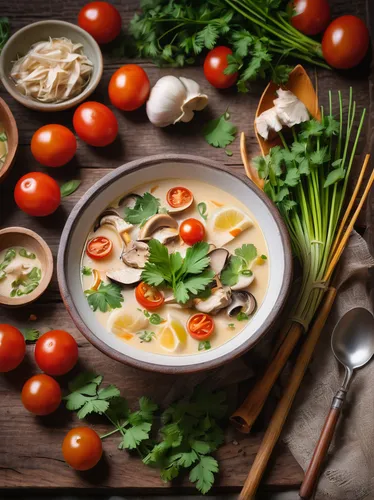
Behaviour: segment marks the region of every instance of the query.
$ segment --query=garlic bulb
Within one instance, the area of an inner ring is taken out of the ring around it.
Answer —
[[[273,131],[277,132],[282,129],[282,124],[279,120],[275,107],[272,107],[264,112],[256,118],[255,122],[258,134],[262,136],[266,141],[269,136],[269,132],[273,130]]]
[[[273,101],[276,112],[282,124],[289,127],[293,127],[293,126],[309,120],[309,113],[304,103],[299,100],[292,92],[279,89],[277,92],[278,98]]]
[[[180,121],[187,122],[191,121],[194,115],[194,111],[199,111],[205,108],[208,102],[208,96],[201,93],[199,85],[193,80],[181,77],[179,78],[170,75],[163,77],[157,81],[156,85],[152,88],[149,99],[146,106],[147,115],[152,124],[159,127],[165,127]]]

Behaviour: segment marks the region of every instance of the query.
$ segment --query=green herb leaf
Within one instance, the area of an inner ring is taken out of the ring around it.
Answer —
[[[246,313],[242,312],[239,312],[236,319],[239,321],[245,321],[249,319],[249,317]]]
[[[335,184],[341,180],[345,178],[345,172],[344,168],[340,167],[333,170],[329,173],[324,184],[324,188],[328,187],[331,185]]]
[[[207,341],[200,341],[198,345],[198,351],[208,350],[211,349],[211,344],[209,340],[205,340]]]
[[[214,473],[217,473],[219,469],[217,460],[210,456],[201,456],[197,465],[192,469],[190,473],[189,478],[191,482],[196,483],[196,487],[202,494],[206,494],[211,488],[214,482]]]
[[[2,49],[7,41],[10,35],[10,26],[9,19],[6,17],[0,17],[0,54]]]
[[[6,142],[7,140],[7,134],[4,132],[6,131],[0,133],[0,142]]]
[[[62,198],[69,196],[75,192],[78,188],[80,186],[81,182],[80,180],[70,180],[62,185],[60,188]]]
[[[131,427],[125,430],[123,438],[121,442],[118,447],[120,449],[136,449],[141,442],[148,439],[151,428],[151,423],[147,422],[143,422],[139,424]]]
[[[0,264],[0,279],[6,278],[6,274],[5,269],[16,256],[16,252],[15,249],[8,249],[5,254],[3,260]]]
[[[242,259],[237,256],[231,256],[228,264],[225,269],[221,273],[220,279],[223,285],[228,286],[233,286],[238,283],[239,277],[239,273],[242,267]]]
[[[221,148],[225,148],[234,141],[237,133],[237,127],[232,124],[229,119],[226,112],[218,118],[211,121],[207,123],[203,129],[203,134],[207,142],[214,147]]]
[[[205,220],[209,219],[208,218],[207,213],[207,206],[205,202],[200,202],[197,206],[198,211],[201,217]]]
[[[23,257],[31,259],[35,259],[36,257],[35,253],[29,252],[24,248],[21,248],[19,251],[19,255]]]
[[[252,262],[257,256],[257,251],[256,247],[252,244],[243,244],[241,248],[239,248],[235,249],[235,255],[241,258],[246,268],[250,267],[249,266]]]
[[[261,255],[261,259],[266,260],[267,260],[267,256],[263,254]]]
[[[154,325],[158,325],[166,321],[165,320],[165,319],[160,316],[160,315],[156,313],[152,313],[149,318],[149,322]]]
[[[235,329],[235,324],[234,323],[230,323],[229,325],[228,323],[228,327],[231,329]]]
[[[155,336],[155,334],[154,332],[145,330],[145,331],[142,332],[138,332],[139,336],[139,339],[142,341],[140,342],[144,342],[148,343],[152,341]]]
[[[122,303],[124,299],[122,295],[120,286],[114,283],[105,284],[101,281],[99,286],[97,290],[88,289],[84,292],[87,297],[88,302],[93,311],[95,311],[98,309],[102,312],[106,312],[116,308],[120,308]]]
[[[31,293],[39,284],[42,274],[40,268],[35,267],[27,274],[22,276],[15,280],[11,283],[12,289],[10,296],[12,297],[25,295]]]
[[[40,336],[40,331],[32,328],[28,328],[21,330],[21,331],[24,337],[27,342],[33,342],[37,340]]]
[[[144,195],[137,198],[135,204],[133,208],[126,207],[124,213],[124,217],[125,221],[131,224],[143,226],[148,219],[154,215],[157,214],[160,207],[160,201],[156,198],[150,193],[146,192]]]
[[[82,266],[84,267],[81,269],[82,274],[86,276],[91,276],[92,274],[92,269],[86,266]]]

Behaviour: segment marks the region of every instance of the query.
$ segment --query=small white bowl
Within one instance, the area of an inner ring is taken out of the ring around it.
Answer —
[[[101,79],[103,71],[103,60],[101,50],[97,43],[89,33],[74,24],[63,21],[55,20],[45,20],[28,25],[22,28],[9,38],[2,51],[0,57],[0,78],[4,86],[11,96],[25,106],[31,109],[39,111],[50,112],[59,111],[71,108],[83,102],[95,90]],[[58,103],[44,103],[30,97],[23,95],[17,88],[14,82],[10,77],[10,73],[14,62],[17,58],[26,54],[32,45],[41,41],[48,40],[49,37],[57,38],[62,37],[69,38],[75,43],[82,43],[85,55],[93,62],[93,70],[88,84],[79,95],[65,101]]]

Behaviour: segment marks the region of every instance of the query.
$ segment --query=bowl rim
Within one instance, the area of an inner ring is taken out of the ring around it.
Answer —
[[[0,182],[2,182],[8,174],[10,170],[14,163],[15,158],[18,147],[19,140],[19,136],[17,124],[13,114],[8,104],[0,96],[0,106],[4,111],[8,118],[10,126],[12,130],[14,136],[14,140],[11,149],[9,147],[9,140],[8,143],[8,150],[7,155],[5,161],[3,165],[0,169]]]
[[[192,373],[216,368],[242,355],[256,344],[275,324],[286,302],[290,292],[293,272],[293,263],[290,239],[288,231],[279,211],[263,191],[258,188],[252,181],[243,175],[234,172],[228,167],[219,164],[215,161],[198,156],[179,154],[161,154],[134,160],[114,169],[94,184],[80,199],[74,207],[67,220],[62,233],[59,246],[57,260],[57,276],[60,293],[65,306],[77,328],[91,344],[112,359],[131,366],[149,371],[171,374]],[[138,360],[131,357],[114,349],[98,338],[86,325],[80,315],[71,297],[65,273],[66,258],[70,243],[72,233],[81,215],[89,204],[105,190],[107,186],[130,173],[162,162],[178,162],[199,164],[205,167],[222,171],[234,177],[239,181],[243,183],[257,195],[266,205],[275,221],[279,231],[284,251],[284,274],[282,292],[276,304],[256,333],[251,338],[229,353],[213,360],[192,365],[166,366]]]
[[[34,231],[24,227],[18,226],[12,226],[0,230],[0,236],[11,233],[21,234],[25,234],[37,241],[45,255],[47,263],[41,280],[37,288],[29,294],[13,302],[10,299],[5,302],[1,299],[2,296],[0,295],[0,304],[7,307],[14,308],[26,305],[31,303],[38,299],[45,291],[49,285],[52,278],[54,265],[53,262],[53,256],[50,248],[42,237]]]
[[[66,21],[55,19],[39,21],[26,25],[15,32],[8,40],[2,50],[0,56],[0,80],[9,94],[16,100],[26,107],[30,109],[38,111],[53,112],[69,109],[81,103],[91,95],[97,87],[101,80],[104,68],[102,52],[96,40],[86,31],[77,25]],[[46,25],[52,25],[54,24],[63,25],[74,31],[78,32],[87,39],[97,54],[98,61],[97,63],[98,73],[95,80],[90,80],[88,84],[82,92],[76,96],[72,98],[59,103],[43,103],[36,100],[25,97],[19,92],[13,89],[8,80],[8,75],[5,74],[4,64],[6,52],[15,40],[20,37],[24,33],[37,26]]]

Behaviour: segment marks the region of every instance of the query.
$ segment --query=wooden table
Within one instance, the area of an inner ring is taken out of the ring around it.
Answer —
[[[77,155],[68,167],[47,171],[60,182],[76,178],[81,179],[82,183],[78,191],[64,200],[55,214],[45,218],[32,218],[17,209],[13,200],[13,188],[18,178],[25,172],[42,169],[31,156],[30,145],[31,137],[39,126],[49,123],[60,123],[72,128],[72,110],[54,114],[37,113],[20,106],[1,88],[0,95],[11,107],[19,128],[19,148],[16,162],[9,177],[0,189],[0,227],[17,225],[31,228],[40,234],[50,246],[55,257],[64,223],[71,209],[85,191],[108,172],[128,161],[144,156],[167,152],[195,154],[215,159],[237,171],[242,171],[238,141],[233,144],[233,157],[227,157],[223,150],[214,149],[206,143],[201,134],[202,124],[212,117],[217,117],[229,107],[233,122],[248,135],[248,147],[251,154],[258,153],[252,126],[254,112],[264,83],[256,84],[248,95],[237,94],[235,90],[216,91],[205,80],[200,66],[178,70],[157,68],[150,63],[141,61],[153,85],[161,75],[169,74],[182,75],[198,80],[210,99],[210,106],[199,114],[193,125],[183,124],[165,129],[156,129],[148,122],[144,108],[132,113],[124,113],[114,109],[120,128],[119,137],[112,146],[102,149],[91,148],[79,140]],[[177,491],[159,480],[157,472],[142,465],[138,458],[116,450],[117,438],[105,440],[105,457],[102,464],[92,473],[76,474],[62,460],[60,445],[67,430],[77,424],[77,419],[63,408],[50,418],[35,418],[25,412],[20,401],[20,391],[25,380],[36,371],[33,359],[33,347],[29,345],[26,361],[14,372],[0,377],[0,488],[37,488],[62,490],[66,488],[119,488],[128,493]],[[75,328],[61,301],[55,275],[48,291],[32,306],[14,310],[0,309],[0,322],[7,322],[21,327],[34,326],[43,332],[53,328],[65,329],[74,335],[80,346],[79,369],[91,369],[103,374],[108,382],[118,385],[133,407],[140,395],[146,394],[161,402],[171,389],[193,382],[188,376],[173,377],[147,373],[122,365],[107,358],[88,343]],[[215,492],[238,491],[243,483],[262,436],[263,422],[256,433],[246,437],[228,434],[226,444],[217,452],[221,465],[221,473],[215,488]],[[320,70],[316,73],[321,101],[326,102],[328,89],[347,91],[351,84],[359,107],[369,106],[369,119],[359,147],[359,155],[373,147],[373,73],[363,69],[346,74]],[[42,19],[61,19],[76,23],[78,11],[86,0],[48,0],[17,0],[12,2],[0,0],[0,13],[10,18],[13,32],[27,24]],[[264,483],[266,487],[277,489],[296,487],[302,481],[302,471],[288,451],[279,446]],[[374,15],[374,6],[366,0],[331,0],[334,16],[348,12],[358,15],[369,23],[374,19],[366,9],[371,9]],[[108,104],[107,85],[114,70],[128,61],[105,58],[105,68],[102,80],[92,99]],[[115,1],[126,26],[138,5],[136,0]],[[106,425],[100,419],[92,422],[97,432],[105,432]],[[243,384],[242,392],[248,390],[248,382]],[[31,314],[38,318],[33,323],[29,319]],[[180,484],[185,492],[188,483]],[[370,31],[374,35],[374,24]]]

